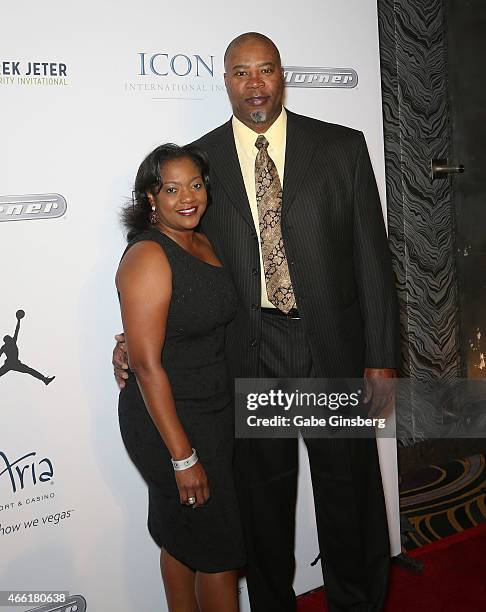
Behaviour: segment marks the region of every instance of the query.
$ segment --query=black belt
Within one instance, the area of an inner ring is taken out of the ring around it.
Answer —
[[[285,313],[277,308],[273,308],[261,307],[261,312],[265,314],[273,315],[274,316],[278,316],[290,319],[300,319],[299,311],[295,308],[290,309],[289,313]]]

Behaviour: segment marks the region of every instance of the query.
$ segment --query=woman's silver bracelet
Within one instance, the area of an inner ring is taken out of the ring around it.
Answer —
[[[198,456],[196,450],[192,448],[193,453],[189,457],[185,459],[179,460],[175,460],[171,459],[173,466],[175,471],[182,471],[188,469],[194,465],[198,462]]]

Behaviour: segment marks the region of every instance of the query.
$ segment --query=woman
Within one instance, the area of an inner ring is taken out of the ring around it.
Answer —
[[[237,612],[237,571],[245,562],[237,505],[232,479],[233,419],[224,355],[224,327],[235,315],[237,299],[228,274],[222,267],[207,238],[196,230],[208,201],[208,168],[203,154],[195,149],[168,144],[156,148],[141,164],[135,181],[134,204],[123,211],[129,242],[118,269],[116,278],[130,367],[133,372],[120,394],[119,405],[120,428],[126,448],[149,487],[149,531],[161,550],[161,570],[170,612]]]

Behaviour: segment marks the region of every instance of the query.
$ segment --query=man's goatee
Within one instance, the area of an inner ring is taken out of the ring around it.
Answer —
[[[253,122],[256,123],[261,123],[266,121],[267,117],[267,113],[266,111],[262,111],[258,110],[260,111],[255,111],[250,113],[250,117]]]

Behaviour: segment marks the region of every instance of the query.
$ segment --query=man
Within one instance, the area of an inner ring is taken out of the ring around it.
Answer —
[[[233,111],[232,119],[196,142],[210,157],[212,202],[203,220],[203,229],[231,274],[240,298],[239,312],[227,332],[227,356],[233,377],[286,377],[359,378],[366,375],[376,411],[389,400],[378,383],[383,377],[394,377],[396,364],[396,299],[385,230],[377,189],[362,133],[294,114],[282,107],[284,83],[280,55],[273,41],[258,33],[245,33],[231,42],[225,54],[225,83]],[[330,612],[380,611],[386,592],[389,552],[387,525],[375,440],[353,440],[307,439],[319,540]],[[247,581],[252,612],[294,612],[297,608],[293,589],[295,508],[298,466],[296,439],[240,439],[236,443],[235,470],[248,556]]]

